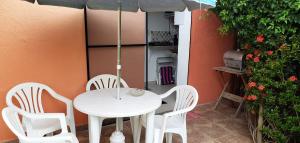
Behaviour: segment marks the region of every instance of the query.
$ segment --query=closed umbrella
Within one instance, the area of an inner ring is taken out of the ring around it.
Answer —
[[[46,5],[61,6],[82,9],[86,7],[90,9],[113,10],[118,10],[119,14],[118,21],[118,45],[117,52],[118,50],[117,63],[117,74],[118,78],[117,83],[118,90],[117,95],[117,99],[120,100],[119,90],[120,88],[120,79],[121,63],[120,59],[121,59],[120,55],[121,51],[121,11],[137,12],[139,10],[146,12],[152,12],[175,11],[184,11],[186,8],[191,11],[195,9],[208,8],[214,7],[216,3],[216,0],[24,0],[22,1],[27,1],[32,3],[36,2],[41,5]],[[118,133],[118,128],[117,131]]]

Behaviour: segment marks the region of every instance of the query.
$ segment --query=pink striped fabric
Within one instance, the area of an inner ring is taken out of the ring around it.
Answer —
[[[163,85],[174,84],[173,71],[173,67],[171,66],[164,66],[166,67],[162,67],[160,68],[161,80],[161,84]]]

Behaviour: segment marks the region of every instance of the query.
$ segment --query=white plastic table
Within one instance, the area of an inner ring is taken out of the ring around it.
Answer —
[[[158,95],[149,91],[145,91],[145,93],[141,96],[133,96],[129,93],[133,88],[120,88],[120,94],[121,100],[116,100],[117,92],[117,88],[112,88],[110,89],[105,89],[88,91],[77,96],[74,100],[74,107],[78,110],[83,113],[88,114],[89,120],[89,143],[99,143],[100,139],[99,122],[97,117],[113,118],[126,117],[130,117],[142,115],[147,114],[146,142],[144,143],[153,143],[154,129],[154,118],[155,110],[161,106],[162,99]]]

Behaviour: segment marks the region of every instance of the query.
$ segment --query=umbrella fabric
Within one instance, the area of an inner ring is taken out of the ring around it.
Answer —
[[[59,6],[68,7],[82,9],[86,6],[86,0],[24,0],[22,1],[27,1],[33,3],[36,1],[39,3],[37,4],[44,5],[48,5]]]
[[[87,5],[88,8],[90,9],[94,9],[111,10],[118,10],[120,6],[119,0],[88,0]],[[122,4],[121,5],[121,10],[124,11],[129,11],[134,12],[138,11],[139,7],[138,2],[140,0],[121,0]]]
[[[36,0],[39,4],[44,5],[49,5],[60,6],[76,8],[82,9],[86,6],[91,9],[113,10],[118,10],[120,6],[120,1],[121,3],[121,9],[122,11],[126,11],[137,12],[139,9],[146,12],[151,12],[172,11],[183,11],[186,7],[190,10],[199,9],[200,7],[203,8],[207,8],[214,7],[216,2],[216,0]],[[35,2],[35,0],[24,0],[30,2]]]

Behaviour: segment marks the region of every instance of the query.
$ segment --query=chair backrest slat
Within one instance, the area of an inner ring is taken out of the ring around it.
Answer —
[[[33,101],[34,109],[36,113],[40,113],[38,99],[40,97],[38,97],[40,90],[38,89],[40,88],[36,89],[37,87],[32,87],[32,91]]]
[[[37,105],[39,108],[39,113],[44,113],[44,110],[42,104],[42,90],[40,90],[42,89],[38,90],[37,98],[38,96],[37,100],[38,98],[38,104]]]
[[[31,113],[35,113],[33,102],[33,97],[32,93],[33,95],[32,87],[28,88],[22,90],[25,95],[25,96],[27,99],[27,100],[29,107],[29,112]]]
[[[17,95],[14,95],[14,96],[20,105],[20,107],[22,110],[26,110],[25,107],[25,105],[19,95],[15,94]]]
[[[23,90],[18,90],[20,91],[16,91],[16,94],[19,96],[22,101],[22,102],[25,106],[25,111],[30,112],[29,104],[27,100],[26,95]]]
[[[176,111],[184,109],[190,108],[191,111],[197,104],[198,100],[198,94],[197,90],[193,87],[188,85],[181,85],[173,88],[171,90],[176,93],[176,100],[175,105],[173,111]],[[179,115],[178,116],[185,118],[187,113],[188,112],[186,112]]]
[[[33,90],[32,92],[33,100],[34,109],[36,113],[40,113],[38,103],[38,96],[37,98],[39,90],[40,89],[36,89],[33,87],[32,86]]]
[[[92,90],[93,87],[98,90],[100,89],[109,88],[117,88],[117,76],[108,74],[102,74],[104,75],[100,75],[96,76],[89,80],[86,86],[86,91]],[[122,87],[128,87],[127,83],[122,79],[120,79],[121,88]]]

